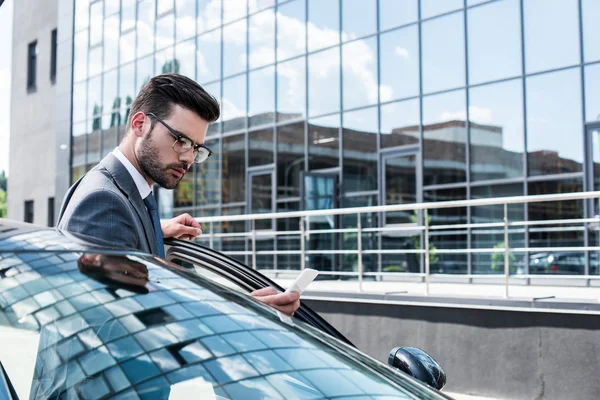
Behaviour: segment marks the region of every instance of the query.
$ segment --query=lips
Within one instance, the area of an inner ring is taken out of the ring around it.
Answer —
[[[171,169],[173,172],[178,178],[183,176],[185,174],[185,170],[180,168],[173,168]]]

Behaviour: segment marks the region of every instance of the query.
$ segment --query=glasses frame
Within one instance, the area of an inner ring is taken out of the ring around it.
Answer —
[[[196,144],[192,139],[185,135],[175,130],[160,118],[153,113],[150,112],[145,114],[150,117],[155,119],[163,125],[175,139],[175,141],[172,146],[173,150],[178,154],[182,154],[190,150],[193,150],[194,156],[194,163],[200,164],[205,161],[215,153],[203,144]],[[191,148],[181,152],[175,151],[175,146],[182,138],[190,141],[193,145]],[[208,151],[208,155],[205,160],[200,161],[196,161],[200,147]]]

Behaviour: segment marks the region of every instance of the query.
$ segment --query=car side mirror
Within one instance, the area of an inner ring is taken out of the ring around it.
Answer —
[[[446,383],[446,374],[438,363],[429,355],[419,348],[409,347],[396,347],[390,352],[388,360],[389,365],[402,371],[420,381],[430,386],[439,390],[443,388]]]

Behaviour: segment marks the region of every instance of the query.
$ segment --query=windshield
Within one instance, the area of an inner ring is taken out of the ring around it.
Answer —
[[[9,376],[21,398],[75,398],[96,399],[108,397],[135,399],[189,398],[191,392],[198,398],[233,399],[385,399],[440,398],[436,394],[363,356],[359,353],[302,324],[285,318],[245,294],[233,291],[176,266],[165,266],[151,258],[67,252],[63,253],[32,252],[24,253],[0,254],[0,340],[4,341],[0,356]],[[6,345],[19,336],[19,347]],[[26,335],[18,335],[25,328]]]

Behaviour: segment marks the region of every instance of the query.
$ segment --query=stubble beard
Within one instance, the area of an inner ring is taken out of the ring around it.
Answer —
[[[172,168],[182,168],[187,171],[188,166],[181,163],[167,164],[169,165],[163,166],[160,162],[160,152],[158,147],[152,139],[152,129],[145,138],[143,138],[140,144],[138,159],[140,167],[146,175],[150,177],[155,182],[162,187],[168,189],[174,189],[184,176],[183,174],[180,178],[175,178],[169,170]]]

